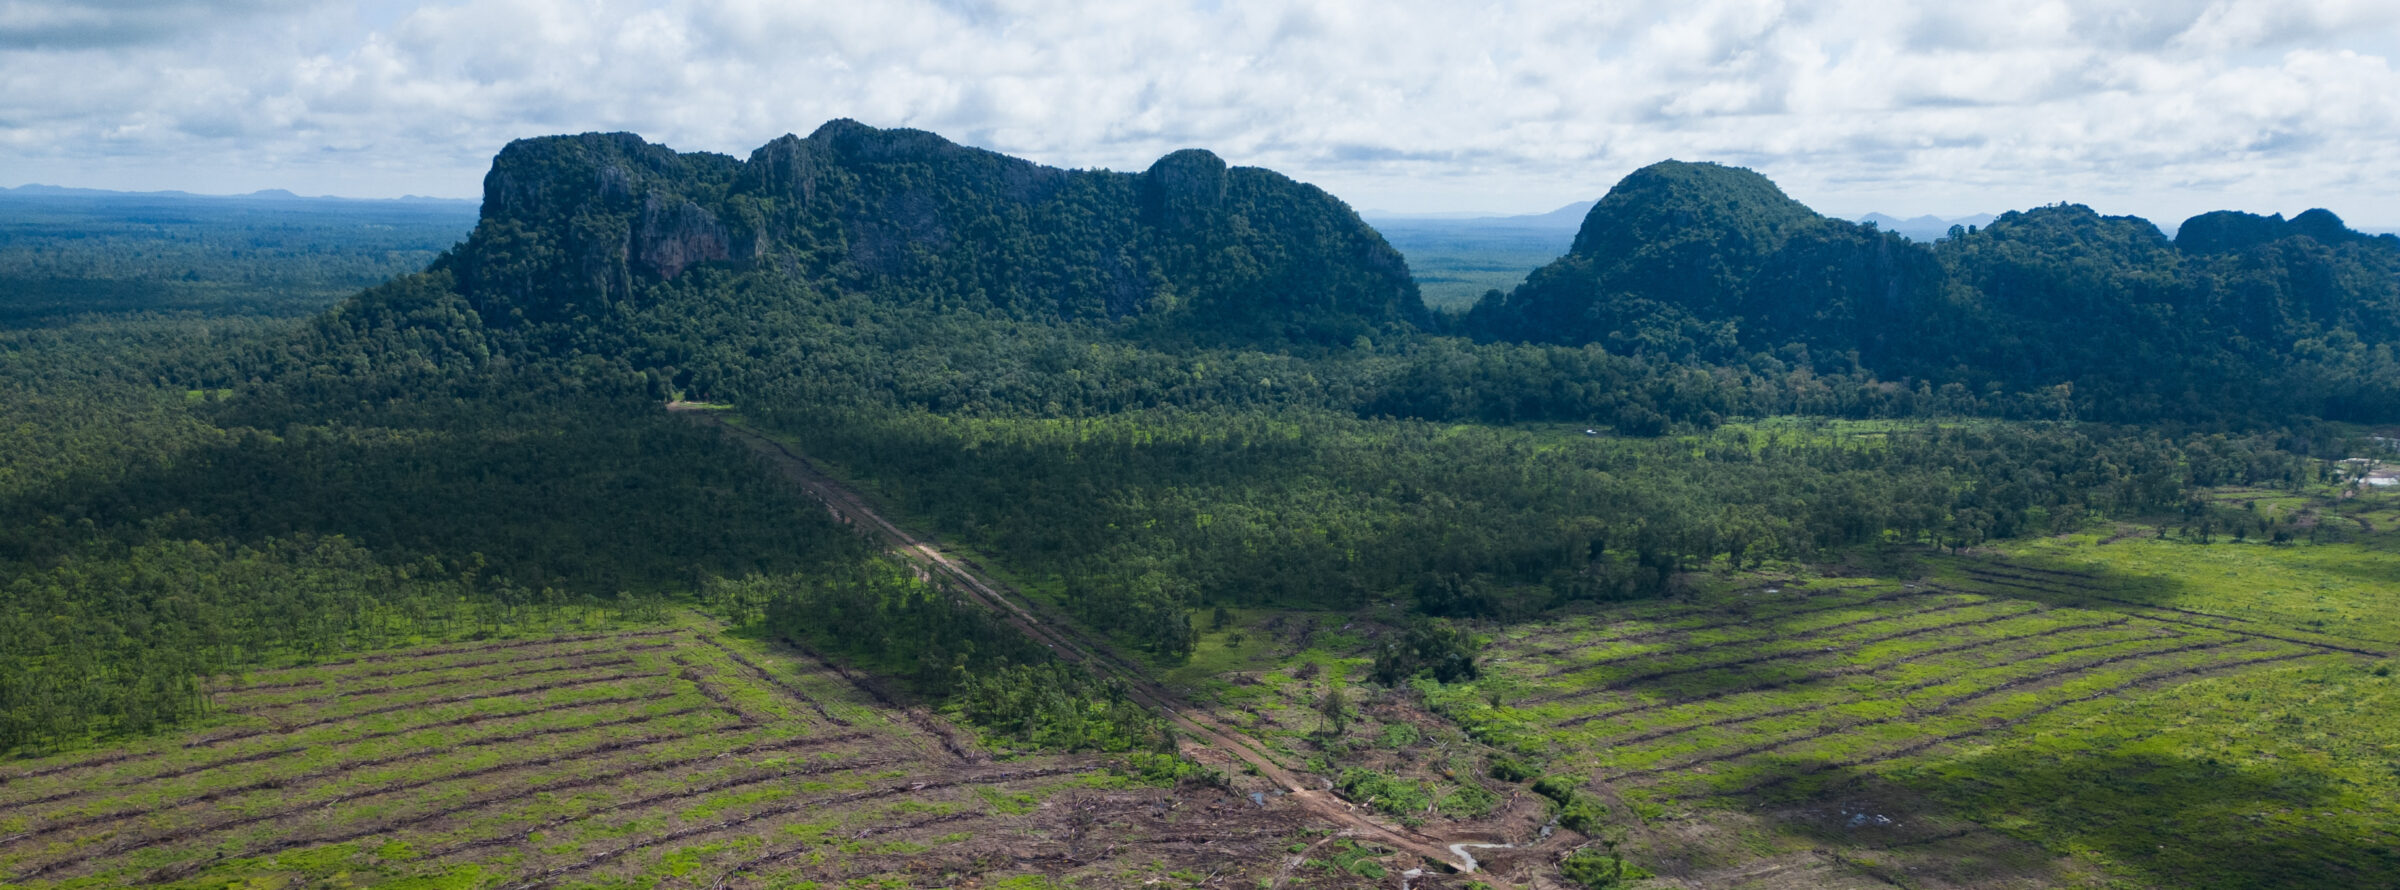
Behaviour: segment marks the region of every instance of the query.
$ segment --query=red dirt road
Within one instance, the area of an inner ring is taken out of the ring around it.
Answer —
[[[666,409],[717,427],[761,455],[841,520],[871,531],[884,539],[891,550],[956,583],[962,591],[1000,613],[1013,627],[1067,659],[1124,683],[1135,698],[1167,715],[1186,739],[1237,757],[1286,792],[1285,798],[1358,838],[1374,841],[1465,871],[1471,868],[1448,849],[1446,842],[1379,819],[1330,793],[1310,786],[1259,749],[1255,741],[1184,705],[1124,657],[1067,624],[1045,621],[1023,605],[1006,584],[985,577],[969,562],[955,557],[884,518],[855,493],[782,443],[724,420],[714,412],[685,403],[669,403]]]

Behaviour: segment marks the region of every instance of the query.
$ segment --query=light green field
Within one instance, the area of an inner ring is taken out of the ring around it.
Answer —
[[[2155,540],[2108,529],[1955,558],[1926,557],[1911,581],[1827,578],[1750,579],[1678,601],[1600,609],[1500,633],[1485,681],[1434,690],[1436,706],[1482,739],[1580,782],[1623,829],[1634,857],[1669,881],[1708,886],[2400,887],[2400,661],[2400,557],[2380,535],[2315,545]],[[2357,511],[2375,506],[2301,502],[2292,510]]]
[[[228,679],[214,693],[223,717],[192,733],[0,764],[0,880],[22,887],[310,887],[943,886],[954,882],[1071,879],[1057,886],[1146,884],[1195,860],[1194,848],[1250,849],[1262,874],[1300,834],[1282,814],[1234,808],[1231,817],[1177,801],[1238,802],[1230,792],[1145,786],[1113,758],[1055,754],[996,761],[969,734],[922,710],[888,706],[805,653],[726,635],[697,617],[652,630],[422,647]]]

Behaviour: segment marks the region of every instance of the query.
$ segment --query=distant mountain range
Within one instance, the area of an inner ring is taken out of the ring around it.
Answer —
[[[1855,222],[1873,224],[1883,231],[1896,233],[1915,241],[1930,242],[1946,237],[1953,226],[1976,227],[1987,225],[1995,218],[1992,214],[1979,214],[1947,219],[1931,215],[1925,215],[1904,219],[1878,212],[1872,212],[1858,218]]]
[[[1510,215],[1473,212],[1404,213],[1368,209],[1360,211],[1360,216],[1379,229],[1438,227],[1464,230],[1481,229],[1562,229],[1570,232],[1579,227],[1595,201],[1578,201],[1546,213]]]
[[[265,202],[298,201],[378,203],[412,203],[458,205],[474,205],[476,200],[405,195],[395,199],[357,198],[326,195],[322,196],[302,196],[285,189],[265,189],[245,194],[220,195],[195,193],[179,190],[147,191],[125,191],[56,186],[36,183],[10,188],[0,188],[0,198],[61,198],[219,201],[232,202]]]

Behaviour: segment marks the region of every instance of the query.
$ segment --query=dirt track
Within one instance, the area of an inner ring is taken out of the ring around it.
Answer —
[[[1167,715],[1187,740],[1236,757],[1286,791],[1285,798],[1345,830],[1351,836],[1387,845],[1466,872],[1472,868],[1450,852],[1447,842],[1377,819],[1329,792],[1309,786],[1258,748],[1253,740],[1184,705],[1123,656],[1067,624],[1045,621],[1019,602],[1006,585],[983,577],[970,562],[953,557],[881,516],[857,494],[819,470],[803,456],[775,440],[724,421],[713,412],[683,403],[668,403],[667,409],[717,427],[764,457],[840,519],[882,537],[891,550],[955,582],[963,592],[999,612],[1013,626],[1063,657],[1124,683],[1135,698]],[[1477,837],[1463,840],[1476,843],[1489,838]]]

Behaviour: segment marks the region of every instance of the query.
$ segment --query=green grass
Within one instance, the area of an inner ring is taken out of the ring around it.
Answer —
[[[2373,541],[2332,545],[2237,543],[2223,537],[2206,546],[2181,539],[2129,538],[2102,546],[2099,535],[2081,535],[2062,539],[2045,539],[2009,547],[2010,557],[2041,566],[2096,575],[2086,586],[2146,602],[2238,618],[2296,630],[2349,637],[2400,650],[2400,556]]]
[[[1152,794],[1093,758],[1034,755],[1003,765],[957,764],[899,715],[875,705],[835,675],[762,643],[722,635],[702,619],[687,616],[663,633],[637,634],[421,656],[408,649],[350,663],[256,672],[222,685],[222,719],[190,734],[0,764],[0,886],[97,888],[142,884],[217,888],[231,886],[492,887],[562,868],[562,886],[647,886],[660,879],[706,883],[744,861],[829,834],[843,843],[777,860],[778,882],[823,870],[874,881],[907,859],[974,841],[976,819],[1045,819],[1044,803],[1061,791],[1122,795]],[[967,819],[911,834],[912,821],[938,816]],[[1012,780],[1007,769],[1058,769],[1055,774]],[[830,720],[794,695],[815,699],[835,716]]]
[[[1914,581],[1713,574],[1689,599],[1602,607],[1501,632],[1482,681],[1426,690],[1438,710],[1512,755],[1610,792],[1613,818],[1634,826],[1631,859],[1679,862],[1688,876],[1739,873],[1746,863],[1805,853],[1875,875],[2022,880],[2035,885],[2153,887],[2400,887],[2400,684],[2393,658],[2340,651],[2400,652],[2400,557],[2386,537],[2350,534],[2315,545],[2159,540],[2101,531],[2010,543],[2000,553],[1954,559],[1918,551]],[[2247,493],[2277,515],[2380,509],[2291,493]],[[1871,806],[1902,815],[1877,834],[1844,821],[1842,806]]]

